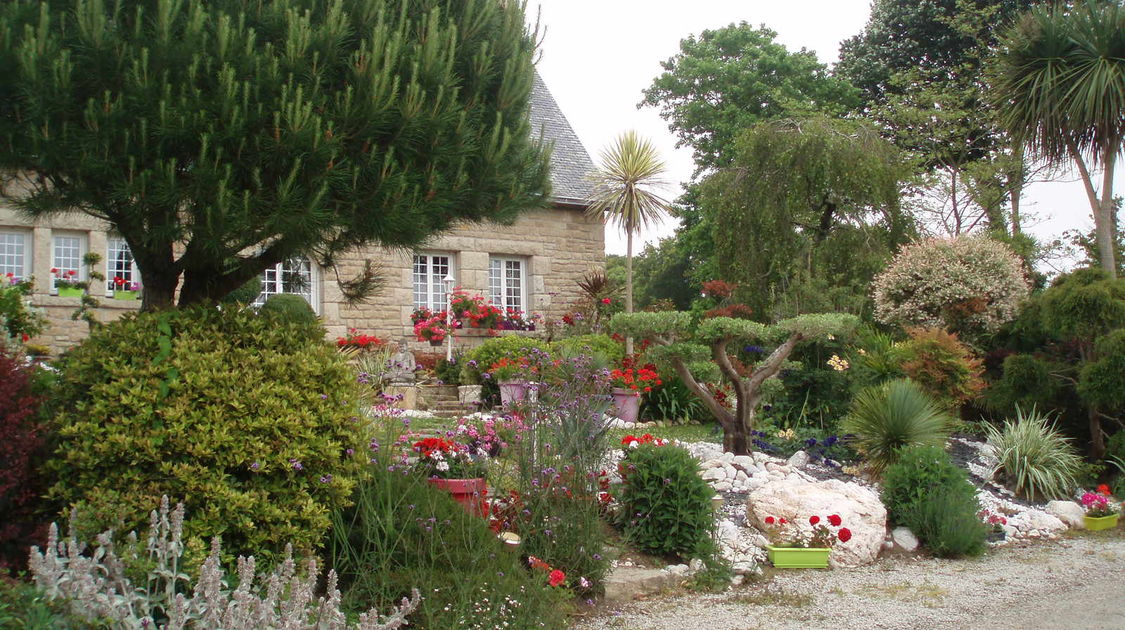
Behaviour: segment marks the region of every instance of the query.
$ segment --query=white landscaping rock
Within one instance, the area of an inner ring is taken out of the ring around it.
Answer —
[[[903,551],[910,553],[914,552],[919,547],[919,542],[917,538],[910,529],[903,527],[898,527],[891,531],[891,538],[895,546]]]
[[[1067,525],[1060,519],[1044,511],[1036,509],[1029,509],[1020,513],[1008,518],[1008,524],[1027,536],[1032,537],[1039,537],[1043,535],[1052,536],[1067,529]]]
[[[801,449],[792,454],[788,460],[787,465],[792,468],[797,469],[804,467],[809,462],[809,457],[807,453]]]
[[[726,479],[726,474],[724,469],[720,467],[716,467],[714,468],[708,468],[703,471],[701,475],[702,479],[706,481],[720,481]]]
[[[1077,503],[1073,501],[1056,501],[1058,500],[1047,503],[1045,510],[1049,514],[1058,518],[1071,528],[1078,529],[1085,529],[1084,509]]]
[[[834,567],[851,567],[872,563],[878,555],[886,534],[886,510],[875,492],[857,484],[831,480],[810,483],[795,478],[767,483],[750,494],[747,505],[747,520],[760,529],[765,529],[764,519],[768,516],[783,517],[805,531],[810,530],[809,516],[817,515],[822,518],[835,513],[842,518],[843,526],[852,531],[852,538],[846,543],[837,541],[830,556],[830,565]]]

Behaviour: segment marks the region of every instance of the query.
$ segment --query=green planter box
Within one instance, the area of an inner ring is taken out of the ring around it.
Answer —
[[[136,300],[138,296],[138,291],[134,291],[115,289],[114,291],[113,298],[116,300]]]
[[[84,292],[83,289],[74,287],[64,287],[60,286],[57,290],[59,297],[70,297],[81,298]]]
[[[1120,514],[1103,517],[1096,517],[1084,516],[1086,528],[1091,531],[1097,531],[1115,528],[1118,524]]]
[[[778,547],[767,545],[768,559],[775,568],[828,568],[828,560],[831,548],[810,548]]]

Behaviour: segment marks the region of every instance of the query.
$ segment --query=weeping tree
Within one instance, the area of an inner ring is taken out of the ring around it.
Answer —
[[[712,224],[715,257],[721,278],[740,285],[739,299],[749,305],[763,322],[774,318],[767,310],[786,297],[793,303],[796,297],[827,293],[826,286],[816,284],[811,292],[806,286],[815,280],[848,289],[840,302],[864,295],[866,287],[897,246],[909,240],[914,226],[899,206],[900,181],[907,174],[899,150],[864,123],[818,117],[761,122],[745,131],[738,141],[731,166],[708,177],[702,185],[701,208]],[[866,304],[820,303],[810,309],[797,304],[790,312],[817,310],[861,310]]]
[[[170,307],[179,286],[179,305],[214,302],[274,265],[297,255],[311,256],[327,266],[361,244],[412,247],[459,221],[513,221],[520,211],[542,205],[548,193],[548,153],[533,137],[527,109],[533,81],[534,36],[526,30],[523,3],[498,0],[217,0],[211,1],[16,0],[0,6],[0,169],[22,178],[3,192],[32,217],[79,211],[106,221],[127,241],[144,281],[144,309]],[[373,278],[371,269],[341,283],[346,295],[357,299],[370,291]]]
[[[749,453],[750,439],[768,380],[776,377],[785,365],[788,358],[801,342],[834,335],[849,334],[858,324],[858,317],[844,314],[806,314],[784,320],[772,325],[741,319],[721,317],[695,321],[690,313],[679,311],[616,314],[609,325],[614,332],[648,340],[656,346],[648,350],[657,358],[670,364],[680,379],[717,419],[724,432],[724,451],[742,455]],[[692,362],[710,360],[718,367],[723,379],[734,391],[735,403],[732,409],[724,406],[706,384],[698,380],[688,368]],[[740,371],[741,364],[736,358],[737,350],[746,342],[774,344],[774,349],[759,362]]]

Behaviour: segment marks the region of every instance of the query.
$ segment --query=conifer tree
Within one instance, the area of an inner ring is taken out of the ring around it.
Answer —
[[[532,134],[528,116],[536,38],[526,28],[523,3],[500,0],[214,0],[205,3],[182,0],[14,0],[0,7],[0,166],[26,183],[6,187],[5,194],[32,217],[78,211],[106,220],[129,244],[144,280],[144,308],[170,307],[178,285],[180,305],[214,302],[277,263],[302,254],[329,266],[342,253],[368,242],[394,247],[416,245],[459,220],[512,221],[520,211],[542,204],[549,190],[547,152]],[[345,292],[362,293],[367,275],[345,284]]]

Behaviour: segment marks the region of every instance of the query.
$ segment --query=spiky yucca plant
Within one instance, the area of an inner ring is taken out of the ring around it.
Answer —
[[[1050,415],[1039,412],[1035,407],[1026,413],[1017,406],[1016,418],[1006,420],[1001,428],[987,426],[989,444],[994,448],[998,462],[994,475],[1009,485],[1016,494],[1029,498],[1064,498],[1076,487],[1078,475],[1082,465],[1082,459],[1068,438],[1062,435],[1052,424]]]
[[[903,447],[929,445],[942,447],[951,432],[952,418],[915,383],[907,379],[899,379],[863,389],[853,400],[851,411],[841,426],[844,431],[855,435],[854,444],[863,455],[871,471],[877,475],[897,459],[897,450]]]

